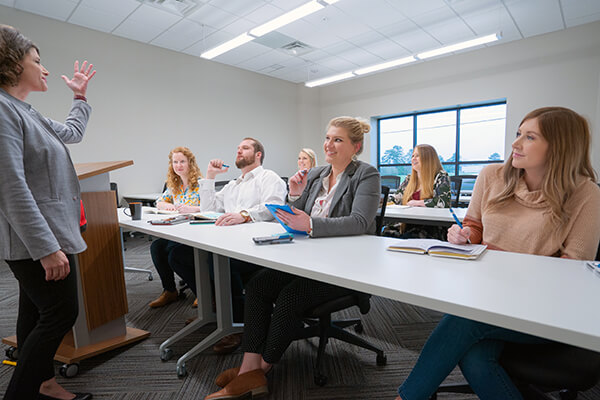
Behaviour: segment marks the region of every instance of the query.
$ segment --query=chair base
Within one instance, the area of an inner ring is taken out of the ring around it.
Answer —
[[[124,270],[125,272],[142,273],[148,274],[148,280],[151,281],[153,280],[153,276],[151,271],[145,269],[129,267],[124,267]]]
[[[470,386],[466,383],[462,383],[458,384],[448,384],[440,386],[436,392],[428,400],[437,400],[437,393],[449,393],[472,394],[474,393]],[[553,398],[546,394],[543,390],[531,385],[527,385],[518,388],[525,400],[553,400]],[[577,391],[567,390],[560,390],[559,395],[561,400],[573,400],[577,399],[578,393]]]

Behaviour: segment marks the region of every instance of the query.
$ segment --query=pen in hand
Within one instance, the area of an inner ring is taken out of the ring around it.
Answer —
[[[453,218],[458,226],[462,229],[463,229],[463,225],[462,224],[456,215],[453,209],[451,207],[449,208],[451,215],[452,213]],[[470,239],[467,238],[467,243],[470,244],[471,244]]]

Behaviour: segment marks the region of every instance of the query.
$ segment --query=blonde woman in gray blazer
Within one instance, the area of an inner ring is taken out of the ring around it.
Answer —
[[[352,235],[375,233],[375,219],[380,197],[380,175],[373,166],[355,159],[362,149],[364,134],[369,131],[369,125],[361,120],[349,117],[339,117],[330,121],[325,138],[324,151],[328,165],[300,171],[290,178],[288,200],[296,214],[278,212],[278,217],[293,229],[307,232],[313,237]],[[227,370],[220,374],[215,383],[223,389],[206,397],[206,400],[241,398],[251,393],[255,395],[268,393],[268,389],[265,375],[280,358],[294,338],[294,333],[302,323],[300,316],[313,307],[352,292],[351,290],[266,268],[259,272],[246,286],[244,321],[245,326],[242,345],[244,355],[241,367]]]
[[[69,116],[64,124],[45,118],[25,101],[29,93],[36,91],[46,92],[48,71],[41,65],[38,47],[10,26],[0,25],[0,161],[3,171],[0,181],[0,257],[6,261],[19,283],[19,307],[17,323],[18,363],[6,391],[4,400],[53,399],[91,399],[91,394],[72,394],[57,383],[54,377],[53,359],[58,346],[66,333],[70,330],[78,314],[77,290],[75,276],[71,269],[70,260],[72,256],[85,250],[86,246],[80,234],[80,195],[78,179],[65,143],[81,142],[91,110],[85,98],[88,81],[95,75],[91,64],[83,63],[81,69],[76,60],[73,78],[61,77],[75,95]]]

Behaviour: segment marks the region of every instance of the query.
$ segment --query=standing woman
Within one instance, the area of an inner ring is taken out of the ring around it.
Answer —
[[[169,163],[167,175],[167,189],[157,201],[157,209],[177,211],[181,213],[191,213],[200,212],[200,198],[198,181],[203,177],[194,155],[188,147],[176,147],[169,154]],[[163,290],[160,296],[149,304],[152,309],[164,306],[177,300],[178,296],[175,280],[174,271],[178,273],[196,294],[195,286],[193,250],[190,246],[160,238],[153,241],[151,247],[151,254],[153,262],[161,279]]]
[[[356,160],[356,155],[362,151],[364,136],[370,129],[368,122],[350,117],[340,117],[330,120],[325,138],[324,151],[328,165],[311,169],[308,173],[297,172],[289,181],[288,201],[293,207],[294,214],[278,212],[278,217],[292,229],[308,232],[312,237],[355,235],[375,232],[375,218],[380,198],[380,177],[378,171],[369,164]],[[250,394],[256,395],[268,393],[265,375],[281,357],[294,338],[295,332],[302,323],[302,316],[307,310],[333,299],[352,293],[352,290],[266,268],[254,276],[246,287],[243,346],[244,355],[241,367],[227,370],[220,374],[215,383],[224,389],[206,397],[205,400],[241,398]]]
[[[402,183],[395,194],[390,197],[395,204],[408,205],[412,207],[426,207],[449,208],[451,199],[451,188],[449,176],[442,166],[436,151],[432,146],[426,144],[416,145],[411,158],[412,172]],[[438,226],[432,226],[398,223],[384,227],[383,235],[406,239],[411,238],[434,238],[446,241],[446,228]]]
[[[303,170],[306,171],[317,166],[317,161],[316,154],[313,149],[308,148],[304,148],[299,152],[298,159],[298,170],[301,171]]]
[[[454,224],[448,231],[448,239],[451,243],[464,244],[469,238],[472,243],[485,243],[492,249],[529,254],[587,260],[594,258],[600,237],[600,193],[589,157],[591,138],[587,121],[572,110],[560,107],[547,107],[531,111],[522,121],[512,144],[512,154],[503,165],[491,165],[483,169],[477,180],[464,223],[464,229]],[[427,400],[457,364],[473,390],[482,400],[522,399],[522,396],[498,361],[505,342],[530,343],[543,343],[549,340],[451,315],[445,315],[427,341],[413,370],[398,390],[397,400]]]
[[[85,60],[80,69],[76,60],[73,78],[61,77],[74,94],[71,110],[64,124],[44,117],[25,101],[30,92],[48,90],[46,79],[49,73],[40,62],[39,50],[32,42],[10,26],[0,25],[0,161],[3,171],[0,181],[0,257],[6,261],[19,283],[19,306],[17,323],[18,363],[6,391],[4,400],[53,399],[92,399],[92,394],[71,394],[55,381],[53,359],[56,351],[65,334],[72,328],[78,313],[77,289],[73,255],[83,252],[87,247],[80,234],[80,191],[78,179],[65,143],[81,142],[91,109],[85,98],[88,82],[96,72]]]

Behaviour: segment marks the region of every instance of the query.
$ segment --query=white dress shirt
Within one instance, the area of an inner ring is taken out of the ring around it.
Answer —
[[[200,179],[200,202],[201,212],[211,211],[229,213],[237,213],[243,210],[247,210],[253,221],[268,221],[274,219],[264,204],[284,204],[287,191],[285,182],[274,172],[260,166],[231,181],[218,192],[215,192],[215,179]]]

